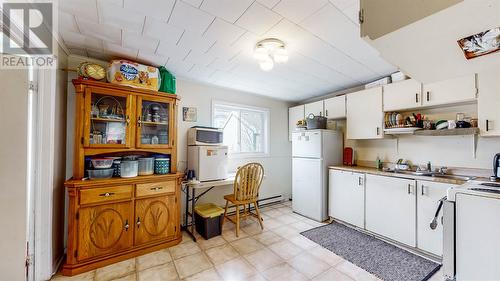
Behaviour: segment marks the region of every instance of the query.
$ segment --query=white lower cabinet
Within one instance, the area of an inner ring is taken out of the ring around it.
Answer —
[[[366,200],[366,229],[391,239],[405,244],[414,247],[416,246],[416,198],[415,194],[416,190],[416,181],[412,179],[407,179],[367,174],[365,178]]]
[[[417,248],[442,257],[443,239],[442,211],[439,215],[437,228],[433,230],[430,227],[430,223],[434,217],[438,202],[442,197],[446,196],[446,190],[454,185],[427,181],[419,181],[417,183]]]
[[[361,173],[356,173],[347,171],[333,170],[329,170],[329,216],[361,228],[364,228],[364,179],[365,175]]]

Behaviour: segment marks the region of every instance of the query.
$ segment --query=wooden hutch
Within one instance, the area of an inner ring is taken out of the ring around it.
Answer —
[[[76,90],[73,178],[65,182],[69,197],[67,257],[62,269],[63,275],[74,275],[97,268],[178,244],[181,240],[180,221],[180,185],[183,174],[177,172],[176,126],[177,96],[160,92],[86,80],[74,79],[73,83]],[[164,154],[170,156],[170,174],[139,176],[131,178],[116,177],[98,180],[86,180],[85,175],[89,158],[94,157],[131,155],[129,154]],[[149,113],[151,106],[162,115],[151,120]],[[151,134],[155,137],[155,141],[151,141]]]

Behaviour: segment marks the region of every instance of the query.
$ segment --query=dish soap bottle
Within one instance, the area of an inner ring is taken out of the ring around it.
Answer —
[[[377,156],[376,161],[376,167],[378,170],[382,170],[383,166],[382,162],[379,156]]]

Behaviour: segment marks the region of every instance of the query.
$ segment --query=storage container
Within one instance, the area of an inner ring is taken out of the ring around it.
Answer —
[[[89,178],[92,179],[104,179],[111,178],[113,175],[114,169],[112,168],[108,168],[110,169],[93,169],[87,170]]]
[[[206,239],[209,239],[216,236],[221,235],[222,231],[222,224],[224,209],[212,203],[208,203],[195,206],[195,226],[196,230],[200,235]]]
[[[141,175],[150,175],[154,174],[154,160],[156,160],[152,157],[146,157],[142,158],[139,158],[138,161],[138,174]]]
[[[312,113],[307,117],[306,122],[307,128],[308,130],[315,129],[326,129],[327,122],[327,118],[322,116],[314,116]]]
[[[127,178],[134,177],[138,176],[138,161],[136,160],[122,160],[121,163],[120,172],[120,176],[123,178]]]
[[[170,159],[168,158],[156,158],[155,161],[154,172],[157,174],[168,174],[170,171]]]
[[[149,66],[126,60],[112,60],[109,65],[107,72],[107,76],[108,82],[115,84],[119,84],[139,88],[143,88],[157,91],[160,86],[160,77],[158,69],[155,67]]]

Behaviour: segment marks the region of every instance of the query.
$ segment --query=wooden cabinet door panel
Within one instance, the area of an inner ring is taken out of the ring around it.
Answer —
[[[382,87],[375,87],[348,94],[346,98],[347,112],[347,139],[372,139],[383,138],[383,122],[384,116],[382,106]]]
[[[108,204],[91,207],[82,208],[79,210],[78,227],[78,251],[76,254],[78,260],[83,260],[127,249],[132,246],[133,232],[131,225],[133,223],[132,202],[123,202],[125,203]]]
[[[329,119],[336,119],[345,118],[346,116],[346,97],[347,96],[343,95],[341,96],[337,96],[327,99],[324,100],[324,108],[325,114],[323,115]]]
[[[329,173],[329,215],[334,218],[351,224],[364,229],[364,174],[350,172],[346,171],[330,170]]]
[[[304,114],[305,106],[303,105],[298,105],[300,106],[290,107],[289,110],[289,141],[293,140],[292,139],[292,134],[296,129],[296,127],[297,121],[305,119],[304,118]]]
[[[164,240],[173,238],[178,230],[178,208],[175,195],[168,196],[165,196],[147,199],[136,200],[136,210],[135,230],[135,245],[146,243],[157,240]]]
[[[319,101],[318,101],[310,103],[304,105],[305,107],[305,118],[307,119],[310,114],[312,114],[315,116],[324,116],[324,109],[323,100]]]
[[[386,85],[383,86],[383,103],[384,111],[393,111],[402,110],[420,107],[422,103],[422,84],[413,79],[406,80]]]
[[[467,75],[443,81],[423,85],[423,106],[430,106],[463,102],[472,101],[476,99],[476,80],[475,75]]]

